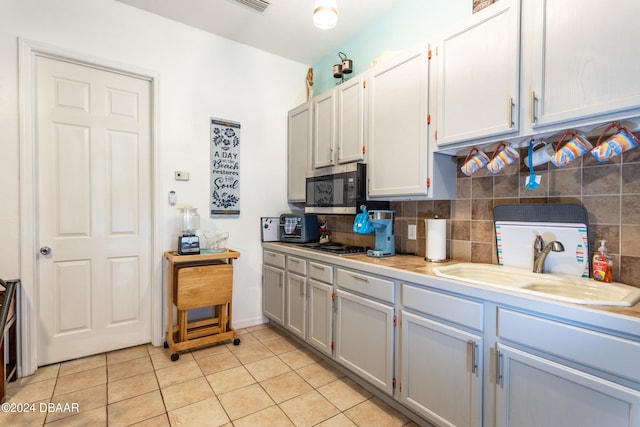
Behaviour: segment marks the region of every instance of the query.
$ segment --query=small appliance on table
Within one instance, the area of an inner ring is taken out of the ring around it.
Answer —
[[[169,326],[164,347],[170,349],[172,362],[179,359],[178,352],[227,340],[233,340],[233,345],[240,345],[240,340],[232,326],[232,295],[233,273],[232,260],[240,256],[239,252],[227,249],[225,252],[184,255],[171,251],[163,253],[168,265],[168,300]],[[205,319],[189,322],[187,316],[188,310],[203,307],[213,307],[213,316]],[[174,305],[177,310],[177,321],[174,325]]]
[[[182,216],[183,220],[182,225],[182,235],[179,236],[178,241],[178,253],[182,255],[191,254],[200,254],[200,244],[199,237],[195,234],[200,225],[200,220],[199,215],[197,212],[197,208],[193,208],[189,206],[186,206],[180,209],[183,211]]]

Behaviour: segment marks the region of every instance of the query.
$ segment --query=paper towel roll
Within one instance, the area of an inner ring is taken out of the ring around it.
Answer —
[[[432,262],[441,262],[446,261],[446,219],[425,219],[426,243],[426,255],[425,260]]]

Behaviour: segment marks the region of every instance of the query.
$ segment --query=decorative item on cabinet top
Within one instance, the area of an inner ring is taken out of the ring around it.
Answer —
[[[473,0],[472,12],[475,13],[481,10],[494,3],[496,1],[494,0]]]
[[[352,74],[353,70],[353,61],[347,58],[346,54],[342,52],[338,52],[338,55],[341,61],[340,63],[333,66],[333,78],[337,79],[336,84],[342,83],[348,79],[348,75]]]

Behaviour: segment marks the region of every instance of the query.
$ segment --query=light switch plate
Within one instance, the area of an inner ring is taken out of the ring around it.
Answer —
[[[414,224],[409,224],[408,227],[408,231],[407,236],[408,240],[416,240],[417,236],[417,226]]]

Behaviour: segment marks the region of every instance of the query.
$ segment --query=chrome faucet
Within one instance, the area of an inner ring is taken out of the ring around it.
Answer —
[[[558,252],[564,252],[564,247],[562,243],[558,241],[553,241],[544,246],[544,242],[541,235],[537,235],[534,243],[533,262],[533,273],[544,273],[544,264],[547,256],[551,251]]]

